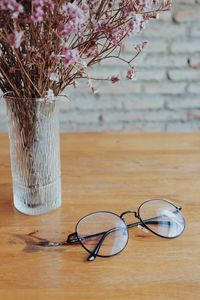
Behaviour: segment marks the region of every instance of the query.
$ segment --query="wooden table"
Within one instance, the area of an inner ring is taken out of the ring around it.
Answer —
[[[62,135],[62,179],[63,201],[62,208],[41,216],[27,216],[18,212],[13,208],[8,143],[7,135],[0,134],[0,277],[0,300],[18,299],[66,299],[70,300],[79,299],[122,299],[168,299],[192,300],[200,299],[200,133],[76,133]],[[61,240],[74,230],[75,225],[79,218],[90,212],[101,210],[107,210],[119,213],[128,209],[137,209],[140,203],[149,198],[163,198],[170,199],[183,206],[183,212],[187,221],[187,229],[181,237],[171,240],[160,238],[151,234],[145,234],[138,228],[130,228],[130,237],[128,245],[122,253],[114,257],[104,259],[98,258],[93,262],[86,262],[87,253],[80,245],[55,248],[44,248],[31,245],[28,234],[38,229],[39,237],[45,237],[56,240]]]

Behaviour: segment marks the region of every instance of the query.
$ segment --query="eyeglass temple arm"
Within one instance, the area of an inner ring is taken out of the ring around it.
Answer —
[[[67,239],[67,243],[70,244],[77,244],[81,242],[79,241],[84,241],[91,238],[100,236],[105,234],[108,231],[103,231],[105,232],[101,232],[90,235],[83,237],[79,237],[79,239],[76,232],[70,234]]]
[[[128,228],[134,227],[138,225],[140,225],[144,223],[145,226],[145,223],[151,224],[155,224],[159,223],[159,225],[171,225],[171,221],[156,221],[156,219],[158,219],[163,216],[165,215],[161,215],[159,216],[153,217],[142,221],[128,224],[127,225]],[[177,206],[175,211],[172,212],[175,213],[179,213],[177,212],[181,211],[182,207],[181,206]]]
[[[117,227],[116,227],[109,230],[104,233],[99,241],[97,245],[93,251],[89,256],[87,259],[88,261],[92,261],[95,260],[96,256],[97,256],[100,249],[106,237],[111,233],[121,229],[121,226]]]
[[[172,223],[169,221],[159,221],[155,219],[158,219],[162,216],[158,216],[156,217],[155,217],[141,221],[133,223],[127,224],[127,227],[130,228],[135,227],[139,225],[143,225],[144,224],[145,226],[146,222],[148,224],[158,224],[159,222],[159,225],[169,225]]]

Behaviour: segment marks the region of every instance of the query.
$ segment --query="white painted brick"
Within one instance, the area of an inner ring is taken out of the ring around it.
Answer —
[[[198,37],[196,38],[200,37],[200,25],[198,24],[194,25],[196,26],[191,26],[190,29],[190,36],[193,37]]]
[[[200,109],[194,109],[189,111],[188,110],[187,116],[188,114],[188,120],[193,120],[191,121],[196,120],[200,121]]]
[[[143,51],[145,53],[163,53],[167,54],[168,50],[167,51],[168,45],[168,44],[166,40],[161,40],[160,38],[160,41],[154,40],[149,40],[147,45]]]
[[[174,53],[193,53],[200,52],[200,43],[198,39],[187,39],[189,40],[177,41],[173,42],[171,45],[171,52]]]
[[[136,77],[138,81],[165,81],[167,77],[166,76],[166,71],[161,69],[151,69],[137,68],[136,73]]]
[[[139,69],[140,67],[153,68],[162,68],[165,72],[166,68],[173,67],[187,67],[188,65],[188,61],[187,63],[188,57],[188,55],[183,54],[175,55],[177,54],[170,55],[164,54],[160,55],[156,54],[149,54],[151,55],[147,55],[143,60],[140,60],[140,62],[136,62],[136,67],[137,65]]]
[[[162,110],[158,111],[150,111],[144,116],[144,120],[151,121],[161,121],[159,122],[168,121],[175,121],[186,120],[187,118],[187,113],[183,111],[171,111]]]
[[[61,110],[60,115],[60,121],[63,122],[67,121],[68,122],[74,122],[74,120],[79,123],[98,123],[100,114],[100,112],[96,111],[88,112],[90,111],[84,112],[82,110],[82,112],[75,110],[68,112],[62,112]]]
[[[122,123],[116,122],[118,123],[106,124],[107,123],[102,124],[88,123],[90,124],[84,123],[64,123],[60,125],[61,131],[62,132],[68,131],[77,132],[77,131],[82,132],[95,132],[108,131],[112,130],[113,131],[121,131],[124,129],[124,125]]]
[[[182,83],[182,82],[177,84],[173,82],[165,81],[167,82],[150,83],[148,82],[144,84],[144,92],[147,94],[159,94],[163,95],[164,94],[173,95],[180,94],[184,94],[186,89],[187,83]]]
[[[103,120],[107,123],[111,123],[119,121],[120,122],[126,122],[139,121],[143,120],[144,116],[144,114],[143,112],[135,111],[106,111],[102,114],[103,116]]]
[[[164,104],[164,98],[163,98],[159,95],[140,95],[137,97],[132,97],[124,99],[123,104],[125,110],[143,110],[147,111],[153,109],[158,109],[163,108]]]
[[[168,76],[170,80],[177,81],[183,81],[185,80],[190,81],[194,80],[195,81],[199,81],[200,79],[200,70],[198,69],[188,69],[190,68],[186,69],[172,70],[168,71]]]
[[[109,82],[108,84],[107,82],[100,84],[100,82],[97,86],[99,91],[99,94],[103,95],[107,94],[112,95],[126,95],[130,94],[141,93],[142,89],[142,85],[136,81],[126,80],[121,80],[121,82],[119,83],[113,84]]]
[[[123,97],[119,95],[114,96],[104,95],[99,94],[99,96],[97,95],[92,94],[87,94],[87,97],[82,98],[80,93],[80,95],[76,95],[69,104],[62,107],[62,110],[68,111],[74,109],[86,111],[92,110],[113,109],[121,109],[123,105]]]
[[[178,23],[187,22],[191,23],[192,22],[198,22],[200,17],[200,10],[199,6],[197,7],[194,6],[191,10],[191,8],[189,9],[180,10],[174,13],[173,17],[174,21]]]
[[[170,122],[166,124],[166,131],[173,132],[184,132],[199,131],[200,127],[200,122]]]
[[[166,102],[166,107],[170,109],[177,110],[183,109],[200,108],[200,97],[195,97],[197,98],[191,97],[192,98],[175,97],[174,99],[168,100]]]
[[[188,65],[192,68],[200,68],[200,54],[198,55],[193,56],[195,55],[193,55],[188,58]]]
[[[166,37],[166,39],[170,39],[173,35],[173,38],[182,37],[184,37],[185,36],[187,32],[187,28],[183,26],[180,26],[176,24],[171,22],[170,24],[166,22],[164,22],[158,25],[155,21],[154,23],[145,30],[143,35],[147,40],[151,40],[152,36],[154,38],[159,38],[163,39],[163,37]]]
[[[194,94],[199,94],[200,96],[200,84],[198,83],[191,83],[188,87],[188,89],[187,89],[189,93]]]
[[[142,131],[147,132],[152,131],[157,132],[161,132],[165,130],[165,125],[164,123],[154,122],[145,122],[147,123],[141,122],[134,122],[132,123],[125,123],[124,126],[124,130],[127,131]]]

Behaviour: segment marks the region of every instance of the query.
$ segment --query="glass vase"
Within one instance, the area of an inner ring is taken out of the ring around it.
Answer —
[[[23,99],[8,97],[4,97],[6,102],[8,122],[8,129],[10,144],[10,153],[13,188],[13,195],[14,205],[16,209],[25,214],[34,215],[45,213],[60,207],[61,203],[61,182],[60,159],[60,145],[59,122],[59,102],[57,98],[55,101],[44,102],[39,99]]]

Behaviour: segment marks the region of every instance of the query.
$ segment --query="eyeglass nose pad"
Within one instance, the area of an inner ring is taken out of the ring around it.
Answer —
[[[136,226],[143,231],[145,232],[149,232],[149,230],[145,227],[139,224]]]

